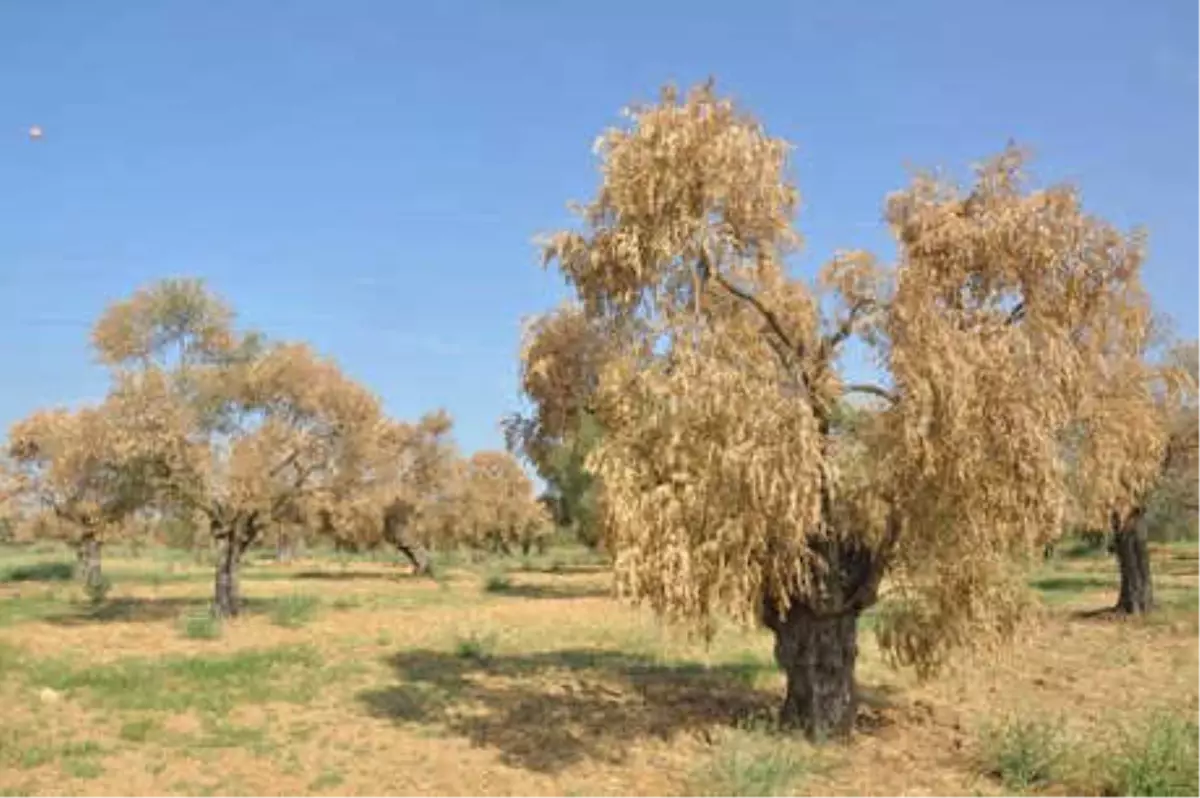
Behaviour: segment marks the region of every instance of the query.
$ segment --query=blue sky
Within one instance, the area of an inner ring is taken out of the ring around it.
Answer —
[[[808,243],[797,268],[809,272],[837,248],[891,249],[879,220],[883,195],[903,184],[908,166],[942,165],[957,170],[1003,146],[1010,136],[1034,148],[1039,178],[1078,181],[1090,208],[1123,225],[1145,224],[1152,239],[1146,280],[1158,303],[1189,336],[1197,329],[1197,5],[1194,0],[778,3],[321,2],[72,2],[28,0],[0,4],[0,333],[6,380],[0,396],[0,424],[6,425],[38,406],[100,397],[107,382],[87,347],[88,326],[105,304],[162,275],[199,275],[232,301],[245,321],[277,337],[307,339],[377,391],[400,418],[443,405],[456,416],[458,440],[467,450],[501,444],[495,420],[516,405],[515,364],[521,316],[551,307],[564,292],[558,276],[538,269],[532,237],[566,223],[565,202],[590,196],[597,178],[589,145],[631,100],[652,99],[662,82],[692,83],[710,75],[797,147],[795,165],[804,203],[799,223]],[[44,127],[45,139],[31,143],[25,132],[33,123]]]

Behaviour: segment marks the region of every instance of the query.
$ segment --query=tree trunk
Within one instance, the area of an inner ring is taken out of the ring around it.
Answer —
[[[84,585],[89,591],[98,589],[103,582],[101,559],[101,541],[94,535],[87,535],[81,540],[78,550],[80,573]]]
[[[431,559],[424,547],[417,543],[402,539],[395,543],[398,551],[406,557],[412,564],[414,568],[414,573],[424,576],[432,573]]]
[[[857,713],[857,699],[854,676],[857,653],[857,611],[829,617],[816,615],[809,607],[793,604],[785,617],[779,618],[771,626],[775,634],[774,658],[786,675],[787,685],[785,698],[780,713],[781,726],[801,730],[809,739],[822,740],[846,736],[852,731]]]
[[[1143,513],[1140,507],[1123,522],[1114,513],[1113,522],[1113,542],[1118,561],[1120,577],[1120,591],[1116,610],[1128,614],[1144,614],[1153,608],[1153,593],[1147,535],[1141,520]]]
[[[222,619],[236,617],[240,610],[240,600],[237,569],[238,561],[238,546],[231,531],[218,539],[218,552],[214,591],[213,615]]]

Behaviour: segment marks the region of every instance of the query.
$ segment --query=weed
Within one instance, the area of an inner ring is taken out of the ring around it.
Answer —
[[[791,737],[774,735],[760,730],[731,732],[721,744],[721,749],[712,761],[693,776],[690,792],[697,795],[772,796],[792,794],[801,778],[813,772],[814,765],[801,743]]]
[[[70,776],[81,779],[89,779],[98,777],[104,773],[104,768],[98,763],[90,759],[67,759],[62,764],[63,770]]]
[[[1200,778],[1198,774],[1198,727],[1194,719],[1186,719],[1164,713],[1154,715],[1140,728],[1124,734],[1119,750],[1106,759],[1111,763],[1110,789],[1116,794],[1135,796],[1184,796],[1200,794]]]
[[[466,637],[460,637],[457,641],[455,649],[456,654],[459,658],[471,660],[481,663],[488,663],[494,655],[497,639],[493,632],[482,636],[473,632]]]
[[[392,645],[394,641],[393,636],[388,631],[381,631],[378,635],[376,641],[379,646],[384,647]]]
[[[274,604],[271,614],[271,619],[276,625],[291,628],[297,628],[303,626],[315,616],[320,606],[320,599],[315,596],[297,593],[284,597]]]
[[[509,591],[512,587],[512,583],[508,576],[502,573],[492,573],[485,579],[484,591],[488,593],[501,593]]]
[[[1017,719],[983,729],[981,745],[981,764],[987,774],[1000,779],[1005,788],[1018,792],[1045,785],[1055,777],[1064,754],[1062,726],[1039,720],[1027,720]]]

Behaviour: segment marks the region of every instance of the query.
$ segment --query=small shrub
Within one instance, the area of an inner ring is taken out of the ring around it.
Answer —
[[[320,602],[319,598],[315,596],[302,594],[294,594],[283,598],[276,603],[271,614],[272,622],[279,626],[291,628],[296,628],[302,626],[314,618],[319,608]]]
[[[692,780],[690,793],[700,795],[756,796],[774,796],[794,794],[799,781],[815,769],[801,742],[788,735],[778,736],[764,729],[764,724],[751,723],[750,727],[731,733],[721,744],[720,751],[712,761],[695,774]]]
[[[1125,732],[1120,749],[1109,760],[1112,764],[1110,789],[1117,794],[1133,796],[1188,796],[1200,794],[1198,735],[1200,731],[1195,721],[1163,713],[1152,716],[1146,724],[1134,733]]]
[[[309,786],[309,790],[313,792],[318,792],[339,786],[343,783],[344,778],[339,772],[331,770],[325,770],[317,778],[313,780]]]
[[[1064,746],[1061,726],[1038,720],[1018,719],[984,729],[981,750],[981,763],[988,774],[999,779],[1007,790],[1018,792],[1045,785],[1054,778],[1064,753]]]
[[[511,581],[508,576],[502,573],[493,573],[486,578],[484,590],[489,593],[502,593],[510,590],[512,586]]]
[[[472,660],[481,663],[487,663],[492,659],[496,646],[496,636],[493,632],[485,635],[479,635],[473,632],[467,637],[458,639],[455,650],[458,658]]]
[[[220,637],[222,632],[221,620],[210,613],[198,613],[186,616],[182,620],[180,626],[181,635],[189,639],[216,639]]]

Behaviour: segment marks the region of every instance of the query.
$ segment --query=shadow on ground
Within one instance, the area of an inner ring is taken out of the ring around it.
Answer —
[[[106,601],[98,605],[65,605],[62,611],[45,617],[47,623],[66,627],[102,623],[159,622],[174,619],[186,614],[196,615],[207,612],[211,605],[210,597],[191,597],[148,598],[144,597],[122,597]],[[244,598],[241,611],[243,616],[266,614],[287,597]]]
[[[707,667],[696,663],[669,665],[618,650],[578,649],[512,656],[465,656],[434,650],[404,651],[387,659],[401,684],[358,694],[371,715],[398,723],[431,726],[442,734],[461,736],[477,746],[497,749],[504,764],[550,774],[587,759],[617,764],[647,739],[670,740],[681,734],[696,734],[707,740],[714,726],[729,726],[743,720],[774,718],[781,695],[754,687],[755,680],[762,672],[775,672],[772,664],[750,662]],[[880,688],[862,690],[864,715],[861,725],[866,733],[887,723],[878,711],[890,705],[890,689]]]
[[[547,585],[523,584],[490,586],[486,591],[494,595],[533,599],[560,599],[605,598],[612,596],[612,592],[608,587],[592,585],[551,584]]]

